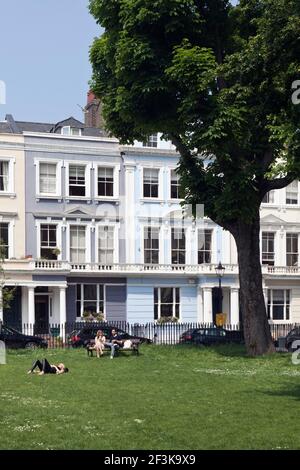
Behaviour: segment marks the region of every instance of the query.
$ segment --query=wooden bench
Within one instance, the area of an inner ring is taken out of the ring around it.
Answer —
[[[116,356],[121,352],[131,352],[135,355],[139,355],[139,347],[140,343],[138,342],[133,342],[131,347],[130,348],[118,347],[115,348],[115,356]],[[86,346],[86,348],[88,356],[93,357],[95,352],[96,355],[96,350],[94,345],[93,342],[89,342]],[[105,347],[103,351],[103,353],[109,353],[111,352],[111,348],[109,347]]]

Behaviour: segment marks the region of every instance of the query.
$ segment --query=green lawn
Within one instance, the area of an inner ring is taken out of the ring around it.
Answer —
[[[33,361],[41,352],[12,351],[7,354],[7,365],[0,365],[0,449],[147,449],[151,450],[230,449],[300,449],[300,423],[298,418],[300,410],[300,366],[292,365],[290,354],[277,354],[271,357],[255,359],[247,358],[239,347],[221,347],[213,349],[201,349],[185,346],[172,347],[144,346],[139,357],[121,355],[113,360],[106,356],[100,359],[87,357],[85,350],[55,351],[46,352],[50,362],[64,361],[70,369],[70,374],[58,376],[38,376],[25,374]]]

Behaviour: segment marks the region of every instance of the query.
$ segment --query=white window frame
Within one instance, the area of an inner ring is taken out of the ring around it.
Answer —
[[[118,200],[120,196],[120,188],[119,190],[120,184],[120,165],[118,164],[107,163],[107,164],[103,162],[104,163],[98,164],[94,164],[94,182],[95,192],[94,190],[96,200],[102,200],[111,201]],[[113,169],[113,196],[102,196],[98,194],[98,169],[101,168],[108,168]]]
[[[285,205],[289,207],[298,207],[299,205],[299,200],[300,196],[299,191],[299,181],[296,180],[292,183],[297,182],[297,204],[295,204],[287,203],[287,195],[288,187],[291,185],[286,186],[285,189]]]
[[[299,253],[300,243],[300,233],[296,232],[286,231],[285,238],[285,255],[286,253],[285,260],[285,265],[288,267],[294,267],[299,266],[299,259],[300,251]],[[287,262],[287,256],[295,254],[296,253],[288,253],[287,250],[287,236],[289,235],[294,235],[297,237],[298,243],[298,254],[297,252],[298,258],[297,265],[288,265]]]
[[[145,202],[147,201],[150,202],[157,202],[161,203],[164,199],[163,194],[164,187],[163,189],[164,183],[163,176],[164,168],[161,166],[151,166],[145,165],[141,167],[141,181],[140,188],[141,200]],[[158,197],[144,197],[144,172],[146,169],[149,170],[158,170]]]
[[[36,169],[36,197],[39,198],[47,198],[51,199],[52,198],[57,199],[62,197],[62,188],[61,171],[63,164],[64,163],[60,160],[53,160],[49,159],[45,160],[43,159],[39,159],[34,162]],[[41,193],[40,188],[40,164],[51,164],[56,165],[56,192],[54,193]]]
[[[97,263],[100,264],[99,257],[99,236],[100,228],[108,226],[108,227],[112,227],[114,230],[114,245],[113,260],[113,264],[118,264],[119,262],[119,232],[120,224],[118,224],[110,222],[104,223],[106,222],[102,222],[97,224],[95,232],[96,237],[95,244],[96,253],[95,254],[95,258]]]
[[[99,311],[100,299],[100,285],[104,286],[103,287],[103,311],[104,319],[106,319],[106,284],[98,283],[77,283],[76,285],[75,283],[76,289],[75,309],[76,315],[76,320],[78,321],[82,318],[84,311],[84,285],[96,285],[97,287],[97,298],[96,302],[97,306],[97,310]],[[81,315],[79,318],[77,315],[77,301],[78,303],[77,296],[77,285],[80,285],[81,292],[80,307],[80,311]]]
[[[82,129],[78,128],[76,128],[79,132],[79,134],[73,134],[73,130],[74,128],[70,126],[63,126],[61,129],[61,135],[64,136],[73,136],[78,137],[82,135]],[[68,129],[68,133],[66,135],[64,132],[65,129]]]
[[[290,288],[276,286],[276,288],[271,288],[267,290],[267,312],[268,314],[268,310],[269,294],[271,298],[270,316],[269,321],[272,323],[281,323],[283,322],[288,323],[292,323],[292,313],[291,309],[292,303],[292,289],[288,289]],[[280,290],[284,291],[284,318],[282,319],[273,319],[273,291],[276,290]],[[287,290],[289,293],[289,319],[286,319],[287,303]]]
[[[179,315],[178,320],[180,323],[182,316],[182,291],[181,287],[177,286],[166,286],[162,285],[164,286],[155,286],[153,289],[153,313],[154,321],[155,321],[165,317],[161,317],[160,313],[161,299],[161,289],[173,289],[173,299],[172,318],[177,318],[176,315],[176,289],[179,289]],[[154,289],[158,289],[158,317],[159,318],[155,319],[155,300]]]
[[[198,262],[199,257],[198,255],[200,250],[199,247],[199,232],[204,232],[204,235],[206,231],[211,233],[211,243],[210,256],[211,260],[209,264],[213,264],[214,261],[213,256],[214,236],[214,231],[212,227],[204,227],[202,228],[198,227],[196,231],[196,235],[197,241],[196,240],[197,245],[196,258],[196,264],[200,264]],[[205,244],[205,239],[204,242]],[[208,250],[203,250],[206,251]]]
[[[83,222],[75,220],[73,221],[69,221],[68,223],[67,234],[67,240],[66,240],[68,259],[67,261],[72,264],[80,264],[82,263],[78,263],[71,261],[71,253],[70,238],[71,226],[81,226],[85,227],[85,260],[82,264],[86,264],[91,262],[91,236],[92,224]]]
[[[9,219],[2,216],[0,216],[0,223],[7,224],[8,224],[8,258],[5,258],[8,260],[12,258],[14,258],[14,234],[15,220]]]
[[[171,191],[172,173],[174,170],[174,173],[177,168],[178,167],[170,167],[168,170],[168,198],[169,202],[174,204],[177,203],[181,202],[184,199],[180,198],[172,198],[171,195]]]
[[[141,225],[141,235],[140,239],[141,253],[141,263],[145,265],[145,259],[144,238],[144,232],[146,228],[149,228],[158,229],[159,233],[159,259],[158,264],[163,264],[163,251],[164,247],[163,232],[163,227],[162,227],[158,224],[150,224],[152,223],[146,224],[146,223]]]
[[[90,163],[86,161],[78,161],[74,160],[76,161],[66,161],[64,162],[65,170],[65,189],[66,199],[69,200],[91,200],[91,171],[92,167],[91,163]],[[86,195],[84,196],[70,196],[69,191],[69,170],[70,166],[80,166],[85,167],[85,179]]]
[[[158,132],[156,133],[150,134],[145,142],[142,142],[142,144],[143,148],[147,148],[156,149],[158,148],[159,140],[159,134]],[[147,145],[148,143],[156,143],[156,145]],[[155,135],[155,139],[154,137]]]
[[[263,236],[262,238],[263,233],[273,234],[274,238],[274,259],[273,257],[274,264],[269,266],[276,266],[277,262],[276,264],[277,255],[276,257],[277,251],[277,247],[276,232],[277,231],[273,230],[262,229],[260,235],[260,241],[261,251],[260,255],[261,265],[263,265]],[[264,266],[268,266],[269,265],[265,263]]]
[[[187,248],[188,242],[188,236],[187,227],[186,227],[174,225],[170,227],[170,264],[173,266],[183,266],[180,264],[173,264],[172,259],[172,251],[173,253],[172,244],[172,233],[173,229],[177,230],[181,230],[184,232],[185,240],[185,263],[184,263],[186,266],[188,259],[188,252]],[[178,252],[183,250],[176,250]]]
[[[0,191],[0,196],[15,196],[15,165],[16,161],[15,157],[10,157],[0,156],[0,161],[7,162],[8,162],[8,187],[7,191],[1,190]]]
[[[52,225],[56,226],[56,235],[57,247],[60,251],[60,253],[57,257],[57,260],[62,260],[63,255],[62,252],[62,222],[49,221],[46,219],[44,220],[40,220],[36,222],[36,226],[37,234],[36,238],[37,242],[37,257],[41,259],[41,225]]]
[[[277,204],[276,203],[276,190],[272,190],[268,192],[267,192],[265,196],[270,197],[271,193],[272,195],[273,200],[271,203],[270,201],[266,202],[262,201],[262,204],[268,206]]]

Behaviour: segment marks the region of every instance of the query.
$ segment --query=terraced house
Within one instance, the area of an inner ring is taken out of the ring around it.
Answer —
[[[237,255],[233,238],[210,220],[202,217],[194,220],[182,211],[177,170],[178,154],[170,143],[162,140],[160,134],[151,135],[146,142],[124,147],[116,139],[110,138],[100,129],[71,118],[57,123],[37,123],[16,121],[10,114],[0,125],[0,232],[6,258],[4,265],[6,286],[16,288],[16,293],[10,310],[0,311],[0,319],[20,326],[25,323],[34,324],[37,331],[46,332],[50,324],[80,321],[87,314],[101,313],[106,320],[139,323],[153,322],[165,317],[175,317],[181,322],[212,322],[220,311],[224,312],[228,323],[238,324],[240,318]],[[299,266],[300,200],[298,181],[288,187],[268,194],[261,208],[261,258],[263,266],[265,300],[271,322],[300,322],[300,275]],[[225,268],[222,284],[222,302],[221,306],[215,267],[220,260]]]

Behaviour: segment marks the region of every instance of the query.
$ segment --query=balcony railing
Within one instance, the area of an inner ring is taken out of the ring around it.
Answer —
[[[300,267],[296,266],[263,266],[263,274],[267,274],[284,275],[299,275],[300,273]]]
[[[190,276],[203,274],[206,275],[216,275],[215,269],[216,264],[187,265],[175,264],[149,264],[127,263],[110,264],[90,263],[71,263],[66,261],[50,260],[36,260],[30,259],[28,260],[11,260],[4,262],[3,267],[5,272],[57,272],[69,274],[70,273],[84,273],[137,274],[153,274],[188,275]],[[300,267],[296,266],[274,266],[262,265],[262,271],[263,275],[270,276],[300,276]],[[233,264],[224,264],[225,274],[238,275],[238,266]]]

